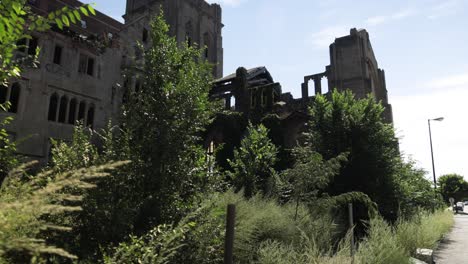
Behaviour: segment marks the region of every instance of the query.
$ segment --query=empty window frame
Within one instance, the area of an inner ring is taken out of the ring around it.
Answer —
[[[92,76],[94,76],[95,61],[94,58],[88,56],[83,54],[80,54],[78,72]]]
[[[70,102],[69,109],[68,120],[68,124],[70,124],[74,125],[76,120],[76,112],[78,104],[77,105],[77,101],[74,97]]]
[[[21,90],[19,83],[13,83],[13,84],[11,87],[9,102],[10,102],[10,108],[7,110],[12,113],[17,113],[19,105],[20,96]]]
[[[48,119],[50,121],[56,121],[56,116],[58,105],[58,100],[59,98],[57,94],[55,92],[51,97],[49,102]]]
[[[33,36],[30,38],[24,38],[18,41],[16,44],[17,47],[19,52],[22,53],[27,54],[32,56],[36,55],[36,51],[38,46],[38,38]]]
[[[67,122],[66,121],[68,101],[68,99],[66,96],[62,96],[60,100],[59,110],[58,121],[58,122],[63,123]]]
[[[208,61],[210,61],[210,48],[211,46],[210,35],[209,33],[205,33],[203,37],[204,45],[204,58]]]
[[[91,128],[93,127],[94,119],[94,106],[90,106],[87,112],[87,116],[86,125],[91,127]]]
[[[8,112],[13,113],[17,113],[19,106],[20,96],[21,92],[21,88],[19,83],[15,82],[10,87],[4,86],[0,86],[0,104],[5,104],[3,103],[9,102],[10,103],[10,107],[8,108]]]
[[[53,59],[53,63],[61,66],[62,58],[63,47],[62,47],[59,45],[55,45]]]
[[[84,121],[85,115],[86,105],[84,101],[81,101],[79,105],[78,116],[78,120],[82,122]]]

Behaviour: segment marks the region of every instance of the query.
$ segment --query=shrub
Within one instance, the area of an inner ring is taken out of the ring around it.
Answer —
[[[108,170],[114,169],[125,162],[119,162],[100,166],[81,169],[55,174],[51,171],[47,171],[30,178],[23,171],[33,164],[23,166],[10,172],[0,190],[0,262],[17,263],[29,262],[30,258],[45,254],[56,255],[72,259],[76,257],[58,246],[50,245],[46,240],[41,238],[44,231],[70,231],[68,227],[61,225],[55,225],[49,218],[60,215],[81,210],[79,203],[83,197],[75,194],[72,190],[84,190],[96,187],[89,181],[97,178],[108,177]]]

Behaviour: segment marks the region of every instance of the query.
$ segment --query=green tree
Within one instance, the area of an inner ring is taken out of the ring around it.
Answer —
[[[392,125],[384,122],[382,117],[384,108],[370,96],[365,99],[357,100],[350,91],[340,92],[333,90],[330,99],[320,95],[316,97],[310,109],[311,120],[308,125],[306,143],[311,145],[312,149],[322,155],[325,160],[331,159],[343,153],[349,153],[347,163],[342,167],[340,172],[329,186],[327,192],[331,195],[337,195],[357,191],[367,194],[372,200],[378,204],[380,213],[387,219],[396,220],[398,211],[398,203],[397,196],[398,184],[395,178],[400,159],[398,144]]]
[[[201,145],[200,135],[213,117],[213,106],[208,97],[212,79],[211,66],[200,59],[200,50],[185,44],[180,48],[175,39],[168,36],[168,26],[161,14],[151,22],[150,43],[144,53],[144,66],[136,73],[141,79],[143,88],[132,93],[129,102],[123,106],[122,127],[128,136],[133,174],[135,180],[133,192],[139,195],[135,198],[142,203],[138,205],[139,214],[135,227],[140,230],[145,230],[158,224],[176,221],[189,210],[199,195],[210,190],[210,179],[207,175],[206,154]]]
[[[66,7],[50,12],[47,16],[42,16],[32,12],[26,0],[2,0],[0,3],[0,85],[6,85],[10,79],[21,77],[22,64],[26,61],[23,59],[15,59],[14,54],[16,50],[21,47],[20,40],[31,38],[31,33],[35,31],[45,31],[50,29],[51,25],[55,24],[61,29],[65,26],[69,26],[80,21],[82,15],[88,16],[90,13],[95,15],[94,8],[90,5],[84,5],[73,9]]]
[[[441,206],[440,200],[434,200],[435,196],[434,190],[431,181],[426,178],[426,172],[422,169],[417,168],[414,161],[405,162],[402,160],[400,165],[397,169],[397,173],[395,174],[396,180],[399,186],[397,195],[400,209],[402,215],[401,216],[405,218],[409,218],[416,212],[418,208],[427,210],[431,210],[434,206],[437,207]]]
[[[240,147],[234,150],[234,159],[228,161],[232,169],[232,172],[228,172],[228,176],[232,179],[233,184],[237,191],[243,189],[245,197],[251,197],[259,191],[263,192],[266,195],[270,195],[273,189],[274,178],[276,174],[274,167],[276,160],[277,148],[271,141],[268,136],[268,130],[261,124],[255,127],[250,123],[247,128],[245,139],[242,139]]]
[[[439,189],[442,195],[445,202],[448,203],[450,197],[454,197],[455,201],[459,201],[465,197],[468,192],[468,183],[465,181],[463,176],[456,174],[449,174],[438,177],[438,183]]]

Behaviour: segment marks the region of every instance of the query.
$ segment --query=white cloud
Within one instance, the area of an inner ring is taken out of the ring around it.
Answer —
[[[428,18],[431,19],[436,19],[454,14],[458,11],[457,6],[459,5],[460,1],[456,0],[453,0],[449,1],[445,1],[430,8]]]
[[[365,24],[369,25],[370,26],[375,26],[388,22],[400,20],[408,17],[416,15],[418,13],[413,9],[402,9],[392,14],[386,15],[382,15],[371,17],[367,19],[366,18]]]
[[[448,87],[450,88],[455,87],[459,87],[463,86],[468,87],[468,73],[463,73],[461,74],[460,74],[444,77],[443,78],[435,79],[427,83],[427,86],[431,88],[444,88],[444,89]]]
[[[391,18],[387,16],[373,16],[375,17],[371,17],[367,19],[366,19],[365,23],[371,26],[373,26],[381,24],[387,21],[387,20]]]
[[[337,26],[332,26],[326,27],[320,30],[319,32],[311,34],[306,40],[307,43],[311,44],[317,48],[325,48],[329,46],[334,40],[335,38],[343,36],[349,34],[349,29],[347,26],[341,25],[335,25]]]
[[[217,3],[228,6],[234,7],[238,6],[242,3],[248,1],[246,0],[207,0],[207,2],[212,3]]]
[[[466,122],[466,112],[465,107],[468,96],[468,90],[465,86],[455,84],[459,82],[448,82],[444,89],[434,90],[428,93],[408,96],[399,96],[389,97],[393,107],[395,128],[403,138],[400,141],[401,150],[408,156],[412,156],[418,163],[422,167],[428,172],[428,177],[432,175],[432,171],[427,119],[436,118],[441,116],[445,118],[442,122],[431,122],[433,144],[436,174],[438,176],[449,173],[457,173],[463,175],[468,181],[468,166],[466,166],[466,154],[468,151],[468,137],[465,135],[468,130],[468,122]],[[448,77],[444,80],[449,80],[453,77]]]

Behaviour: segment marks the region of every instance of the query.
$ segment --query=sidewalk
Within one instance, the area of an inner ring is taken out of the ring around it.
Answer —
[[[455,223],[451,231],[441,242],[438,248],[434,254],[434,259],[436,264],[468,264],[468,214],[463,212],[454,216]]]

